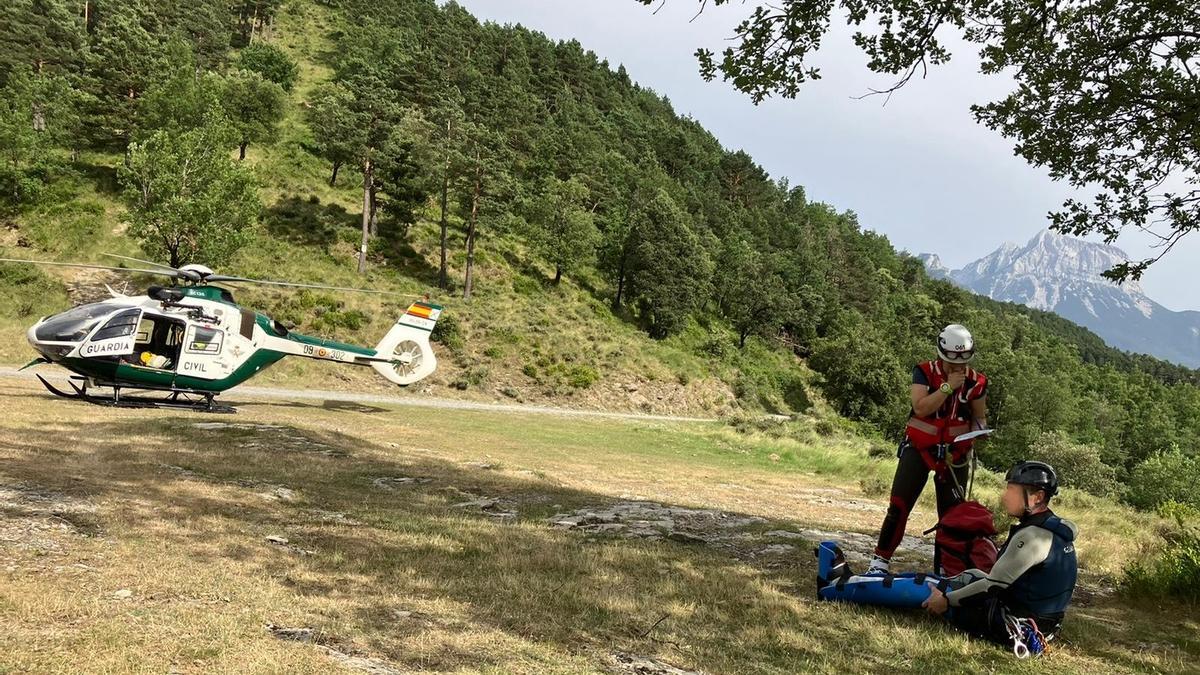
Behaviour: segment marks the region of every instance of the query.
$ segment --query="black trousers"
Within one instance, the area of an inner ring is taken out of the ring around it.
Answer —
[[[1012,642],[1008,634],[1006,620],[1007,610],[999,599],[992,597],[979,604],[951,608],[946,617],[952,625],[974,637],[1005,646],[1012,647]]]
[[[890,502],[882,526],[875,554],[885,559],[890,559],[902,540],[910,513],[927,483],[930,471],[916,448],[911,446],[906,440],[900,446],[898,463],[891,490]],[[962,497],[955,493],[955,477],[958,485],[965,492],[969,475],[969,465],[953,468],[944,473],[944,479],[935,478],[936,501],[939,518],[951,507],[962,501]]]

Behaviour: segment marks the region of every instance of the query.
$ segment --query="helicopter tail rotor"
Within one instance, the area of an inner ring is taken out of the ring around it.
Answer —
[[[443,308],[439,305],[415,301],[384,337],[376,348],[377,355],[390,360],[372,363],[372,367],[385,378],[398,385],[405,386],[412,384],[426,377],[436,369],[436,358],[430,346],[430,336]]]

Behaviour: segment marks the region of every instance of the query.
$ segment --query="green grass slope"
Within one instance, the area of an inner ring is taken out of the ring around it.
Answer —
[[[719,414],[743,407],[786,413],[808,409],[811,403],[805,384],[813,377],[800,360],[752,340],[748,349],[736,350],[728,329],[695,325],[667,341],[654,341],[624,317],[616,316],[595,290],[602,282],[586,277],[551,286],[552,270],[540,267],[518,237],[494,237],[485,232],[477,254],[477,291],[470,302],[462,301],[458,290],[465,262],[461,222],[451,222],[450,290],[436,289],[438,230],[433,204],[410,230],[407,248],[373,259],[365,279],[355,272],[361,210],[361,175],[351,166],[342,167],[335,187],[328,185],[329,164],[307,150],[312,138],[302,118],[308,94],[331,75],[320,55],[333,47],[327,35],[338,28],[337,15],[314,3],[292,3],[290,11],[279,13],[274,40],[300,63],[300,74],[276,143],[251,145],[246,159],[259,177],[264,208],[253,238],[224,272],[275,279],[383,289],[443,303],[451,330],[438,349],[440,368],[417,389],[426,394],[635,411]],[[82,154],[41,205],[22,214],[0,234],[0,250],[13,257],[112,264],[102,253],[142,256],[135,243],[126,235],[116,174],[121,155],[91,152]],[[18,364],[33,358],[23,334],[36,318],[106,294],[105,284],[127,292],[139,292],[154,279],[132,275],[60,269],[32,271],[8,265],[0,267],[0,280],[10,291],[0,296],[0,362]],[[339,293],[281,291],[247,287],[235,291],[235,298],[307,333],[374,346],[409,301]],[[291,384],[327,389],[384,389],[389,386],[370,372],[291,358],[254,381],[258,384]]]

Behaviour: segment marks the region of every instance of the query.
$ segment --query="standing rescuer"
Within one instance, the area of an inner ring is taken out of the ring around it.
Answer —
[[[939,518],[947,509],[964,500],[972,441],[953,443],[954,438],[975,429],[986,428],[987,377],[968,366],[975,354],[973,336],[963,325],[951,324],[941,332],[937,341],[938,358],[914,366],[911,389],[911,412],[904,439],[898,450],[898,463],[891,490],[890,501],[869,572],[888,572],[891,559],[904,534],[909,514],[927,483],[929,474],[933,471]]]

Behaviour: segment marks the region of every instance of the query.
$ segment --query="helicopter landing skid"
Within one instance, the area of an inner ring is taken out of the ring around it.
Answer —
[[[86,382],[82,388],[68,380],[75,393],[64,392],[52,385],[39,374],[37,377],[48,391],[57,396],[65,398],[84,401],[92,404],[111,407],[138,408],[177,409],[220,414],[231,414],[237,412],[233,406],[216,404],[214,400],[215,394],[210,392],[196,392],[188,390],[168,389],[160,390],[170,395],[166,398],[154,398],[142,396],[121,396],[121,386],[109,385],[113,390],[111,396],[98,396],[88,393]]]

